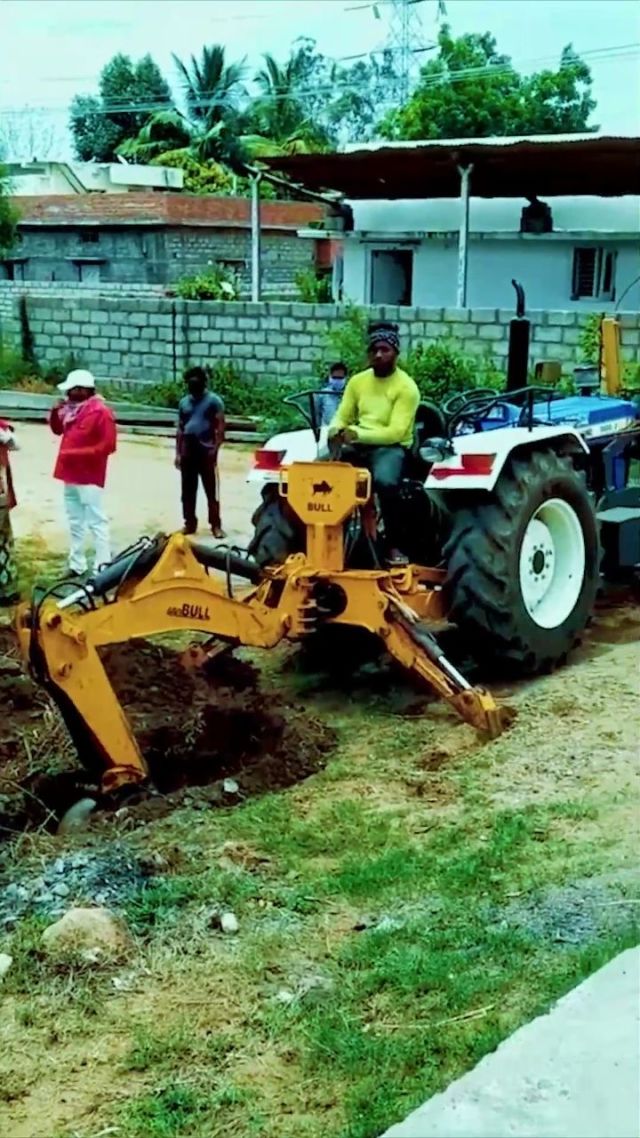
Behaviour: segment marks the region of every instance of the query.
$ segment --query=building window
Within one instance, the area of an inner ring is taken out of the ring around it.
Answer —
[[[574,249],[573,260],[572,292],[571,299],[594,299],[611,300],[615,299],[615,268],[616,252],[602,247],[582,247]]]
[[[371,304],[412,305],[413,250],[375,250],[371,251],[370,300]]]
[[[99,242],[99,229],[88,228],[80,230],[80,239],[82,244],[95,244]]]
[[[2,263],[1,268],[3,270],[2,279],[10,281],[24,281],[24,261],[6,261]]]

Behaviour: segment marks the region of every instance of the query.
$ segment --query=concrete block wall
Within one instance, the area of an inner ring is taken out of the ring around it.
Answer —
[[[78,289],[27,291],[15,286],[0,288],[0,328],[6,341],[19,343],[18,302],[20,291],[25,292],[37,359],[44,365],[58,363],[70,353],[101,377],[161,381],[181,372],[187,363],[229,361],[246,376],[284,379],[314,375],[316,362],[329,352],[326,335],[340,324],[344,313],[340,306],[293,303],[187,302],[159,296],[153,298]],[[384,306],[368,310],[371,318],[397,320],[405,349],[449,335],[468,355],[491,357],[500,368],[506,361],[511,310],[486,309],[396,308]],[[531,361],[547,358],[563,360],[568,370],[581,359],[579,339],[588,314],[537,311],[529,313],[533,325]],[[619,312],[624,360],[640,363],[640,314]]]

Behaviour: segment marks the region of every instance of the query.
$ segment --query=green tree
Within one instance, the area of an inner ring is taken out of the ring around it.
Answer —
[[[115,161],[118,148],[124,140],[136,136],[154,109],[159,106],[172,104],[171,92],[157,65],[148,54],[134,64],[129,56],[119,53],[108,62],[101,72],[99,84],[99,96],[78,95],[71,101],[70,124],[76,155],[81,161]]]
[[[224,48],[218,45],[203,48],[200,59],[193,56],[187,64],[174,55],[174,62],[181,78],[186,108],[186,115],[174,106],[148,116],[134,137],[128,137],[119,147],[118,152],[121,156],[141,162],[160,161],[164,153],[181,154],[199,163],[224,162],[234,169],[242,169],[247,156],[241,140],[240,102],[244,94],[242,83],[243,63],[226,64]]]
[[[407,140],[499,136],[526,134],[567,133],[594,129],[587,124],[596,104],[591,95],[591,75],[588,67],[569,46],[563,50],[558,71],[545,70],[529,76],[521,76],[515,69],[510,58],[498,52],[495,38],[488,33],[453,36],[445,24],[440,31],[437,56],[422,69],[419,82],[406,105],[390,113],[380,125],[380,132],[385,138]]]
[[[151,165],[161,165],[166,167],[182,169],[184,174],[184,189],[188,192],[198,194],[210,194],[225,195],[231,193],[233,189],[234,179],[227,169],[220,164],[212,161],[200,162],[189,153],[185,154],[183,150],[163,152],[158,158],[151,159]]]
[[[15,244],[17,237],[17,228],[18,215],[10,200],[10,186],[6,169],[0,164],[0,255],[7,254]]]

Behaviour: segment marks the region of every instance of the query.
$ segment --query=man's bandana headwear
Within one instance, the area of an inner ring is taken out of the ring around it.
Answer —
[[[389,344],[398,353],[400,349],[400,343],[398,329],[397,325],[389,324],[370,325],[368,334],[369,344],[371,350],[377,343],[383,342]]]

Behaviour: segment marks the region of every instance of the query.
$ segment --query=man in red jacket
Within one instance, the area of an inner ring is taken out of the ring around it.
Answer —
[[[103,506],[103,497],[108,458],[116,449],[116,427],[113,414],[95,390],[95,379],[89,371],[78,369],[70,372],[65,381],[57,386],[66,398],[53,408],[50,418],[50,425],[53,433],[62,437],[53,476],[64,483],[64,499],[70,535],[69,570],[74,575],[83,575],[88,569],[84,546],[87,530],[91,533],[95,547],[95,568],[111,561],[109,522]]]

